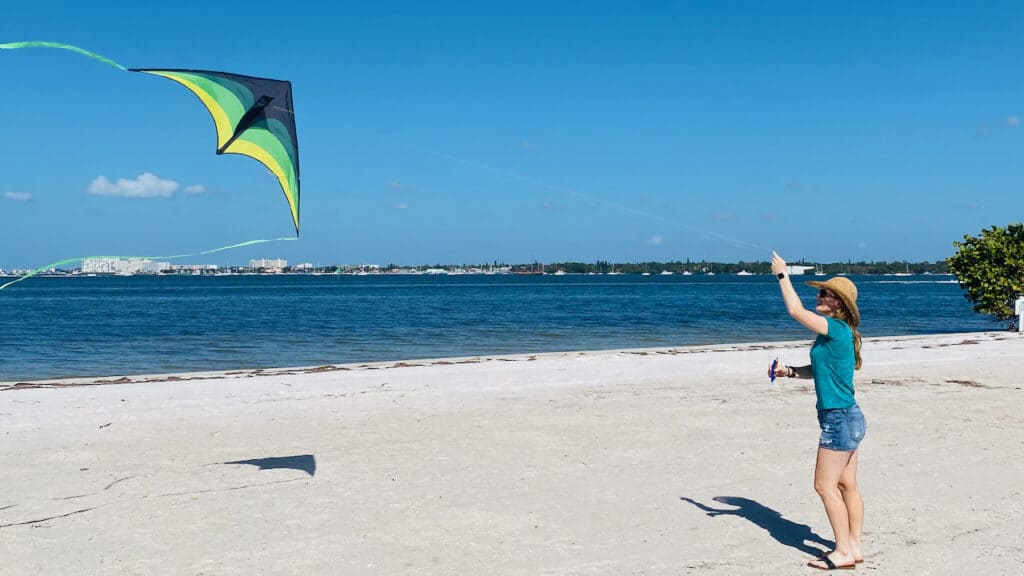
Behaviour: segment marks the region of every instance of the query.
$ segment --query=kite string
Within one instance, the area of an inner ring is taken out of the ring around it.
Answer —
[[[631,207],[586,193],[570,187],[554,184],[502,168],[471,160],[462,157],[403,141],[387,136],[340,123],[335,124],[341,128],[350,132],[369,136],[382,141],[410,149],[446,160],[493,173],[508,179],[515,180],[537,187],[582,199],[586,201],[676,227],[682,228],[723,242],[738,248],[764,250],[768,249],[759,244],[701,228],[667,217]]]
[[[252,240],[226,246],[193,253],[167,256],[89,256],[72,258],[54,262],[38,268],[14,280],[0,286],[0,290],[37,275],[42,272],[64,265],[89,259],[130,259],[163,260],[179,259],[187,257],[205,255],[247,246],[280,241],[293,241],[299,238],[287,237],[280,238]]]
[[[768,249],[759,244],[694,226],[678,220],[631,207],[599,197],[594,196],[566,186],[554,184],[502,168],[479,162],[384,135],[341,123],[335,122],[337,126],[350,132],[372,137],[387,143],[403,147],[450,161],[493,173],[508,179],[515,180],[537,187],[582,199],[586,201],[676,227],[682,228],[723,242],[738,248],[764,250]],[[285,112],[289,112],[298,116],[295,111],[274,105],[273,108]],[[311,118],[310,114],[303,114],[303,118]]]

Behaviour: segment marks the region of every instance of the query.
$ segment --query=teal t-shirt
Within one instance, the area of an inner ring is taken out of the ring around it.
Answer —
[[[828,327],[828,335],[818,335],[810,351],[811,364],[817,399],[817,410],[841,408],[848,408],[855,405],[853,379],[855,367],[855,359],[852,330],[848,324],[840,320],[826,316]]]

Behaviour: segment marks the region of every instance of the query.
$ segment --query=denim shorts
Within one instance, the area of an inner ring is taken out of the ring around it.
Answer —
[[[854,404],[851,408],[818,410],[817,415],[821,432],[819,447],[836,451],[855,451],[866,432],[866,422],[863,414],[858,406]]]

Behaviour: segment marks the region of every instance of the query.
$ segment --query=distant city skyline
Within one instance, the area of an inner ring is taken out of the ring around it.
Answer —
[[[244,264],[224,265],[190,262],[163,262],[146,258],[127,258],[93,257],[55,267],[46,266],[34,269],[6,268],[0,265],[0,274],[22,275],[43,269],[57,271],[79,271],[83,273],[116,274],[157,273],[161,270],[211,270],[234,269],[320,270],[333,269],[355,270],[420,269],[536,269],[578,267],[618,269],[629,268],[641,272],[653,266],[656,271],[679,268],[696,273],[708,272],[716,268],[748,272],[748,269],[770,271],[770,261],[700,261],[686,260],[617,262],[601,260],[592,261],[508,262],[500,261],[448,263],[441,262],[410,264],[384,263],[314,263],[307,260],[292,263],[284,259],[253,259]],[[948,268],[944,261],[922,261],[814,262],[799,260],[787,264],[792,274],[801,274],[809,271],[820,274],[824,269],[837,269],[845,273],[852,268],[878,270],[883,269],[909,273],[911,266],[929,271]]]
[[[953,242],[1021,219],[1024,77],[1015,73],[1024,49],[1024,3],[907,3],[593,2],[583,4],[455,2],[278,6],[262,0],[246,4],[251,17],[225,30],[235,8],[216,4],[164,3],[123,10],[118,2],[42,1],[5,6],[0,43],[44,39],[80,46],[128,66],[220,70],[292,81],[302,170],[301,237],[296,241],[240,248],[211,255],[206,263],[224,265],[255,259],[386,264],[589,261],[764,261],[774,249],[789,261],[937,261],[954,254]],[[173,82],[119,70],[63,49],[0,50],[9,114],[0,148],[0,260],[5,269],[34,269],[55,261],[96,255],[176,255],[294,234],[289,210],[273,174],[248,157],[215,155],[215,125],[194,96]]]

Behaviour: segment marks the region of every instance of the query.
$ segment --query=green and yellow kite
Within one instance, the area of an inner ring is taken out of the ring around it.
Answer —
[[[288,203],[297,237],[299,233],[300,182],[298,148],[290,82],[215,71],[175,69],[128,69],[112,60],[72,45],[50,42],[31,41],[0,44],[0,49],[12,49],[34,47],[60,48],[76,52],[123,70],[161,76],[181,84],[197,96],[213,118],[217,133],[217,154],[238,154],[254,158],[265,166],[276,176]]]

